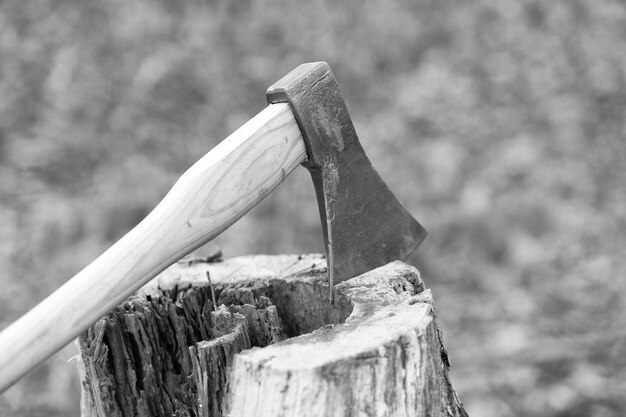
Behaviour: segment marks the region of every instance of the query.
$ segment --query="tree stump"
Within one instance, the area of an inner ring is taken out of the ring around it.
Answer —
[[[326,280],[326,261],[322,255],[241,257],[219,262],[184,260],[171,267],[79,337],[82,417],[135,416],[252,417],[303,416],[466,416],[465,412],[452,387],[448,375],[449,364],[438,327],[431,294],[424,286],[417,269],[401,262],[393,262],[335,286],[333,304],[329,304],[329,289]]]

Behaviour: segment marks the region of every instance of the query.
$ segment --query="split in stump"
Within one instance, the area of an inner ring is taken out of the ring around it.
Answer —
[[[393,262],[335,286],[335,303],[329,304],[325,259],[319,255],[292,256],[282,255],[241,257],[214,263],[179,263],[171,267],[83,334],[78,341],[80,352],[79,370],[82,384],[82,412],[84,417],[126,416],[247,416],[466,416],[449,380],[447,358],[438,328],[430,290],[425,290],[417,269],[401,262]]]

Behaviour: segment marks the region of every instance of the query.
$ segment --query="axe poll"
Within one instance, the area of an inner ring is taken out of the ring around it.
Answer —
[[[66,344],[127,297],[177,260],[216,237],[256,205],[301,164],[310,171],[316,191],[328,264],[330,291],[335,283],[348,279],[396,259],[404,259],[419,245],[426,235],[425,230],[406,210],[375,171],[360,144],[333,73],[325,62],[302,64],[267,90],[268,106],[218,145],[183,174],[166,196],[146,218],[104,253],[51,295],[0,334],[0,392]]]

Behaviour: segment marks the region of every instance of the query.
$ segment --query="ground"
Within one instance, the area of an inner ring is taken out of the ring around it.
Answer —
[[[364,148],[388,185],[429,231],[429,237],[411,259],[433,290],[452,364],[452,381],[471,416],[620,416],[626,414],[625,256],[626,230],[626,118],[626,5],[619,0],[429,1],[258,1],[66,0],[4,0],[0,5],[0,328],[5,327],[119,238],[152,208],[187,167],[265,105],[264,89],[301,62],[324,60],[330,63],[340,84]],[[314,194],[305,170],[298,170],[269,198],[215,242],[226,254],[317,252],[323,250]],[[0,398],[0,413],[25,417],[78,415],[78,389],[71,345]]]

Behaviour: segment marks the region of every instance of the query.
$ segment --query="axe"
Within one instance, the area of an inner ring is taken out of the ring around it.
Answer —
[[[318,202],[326,251],[331,295],[334,283],[346,280],[394,260],[406,258],[424,239],[426,232],[401,204],[375,171],[360,144],[333,73],[325,61],[300,65],[267,90],[268,106],[219,144],[181,176],[170,191],[148,216],[104,253],[51,295],[0,334],[0,392],[66,344],[138,289],[180,258],[216,237],[262,200],[299,165],[305,166],[311,174]]]

